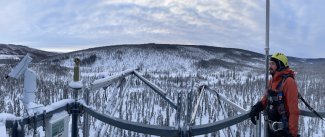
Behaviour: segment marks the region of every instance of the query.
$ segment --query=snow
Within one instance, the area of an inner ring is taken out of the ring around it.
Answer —
[[[0,121],[0,133],[2,134],[1,137],[8,137],[9,136],[7,132],[6,131],[5,122]]]
[[[37,104],[33,102],[31,102],[27,104],[25,108],[27,108],[27,109],[29,116],[33,116],[35,114],[43,113],[44,109],[44,105],[40,104]]]
[[[13,121],[23,119],[20,117],[16,117],[15,115],[7,113],[0,113],[0,129],[1,137],[7,137],[9,136],[7,132],[6,131],[5,123],[7,119],[8,120]]]
[[[233,51],[234,54],[239,55],[244,54],[240,51]]]
[[[63,99],[65,100],[61,100],[57,102],[51,104],[45,107],[43,105],[32,103],[28,104],[29,107],[33,113],[29,113],[32,114],[29,116],[33,116],[34,113],[43,113],[43,110],[46,110],[46,112],[52,111],[56,109],[64,106],[70,103],[74,102],[74,100],[72,99]],[[0,113],[0,123],[1,121],[12,120],[18,120],[22,118],[20,117],[16,117],[15,115],[7,113]]]
[[[233,63],[238,63],[234,60],[229,58],[222,58],[224,59],[220,59],[226,62]]]
[[[146,78],[166,91],[167,95],[171,97],[173,102],[177,102],[177,92],[193,90],[196,90],[198,86],[204,84],[221,93],[223,97],[246,109],[258,100],[262,93],[260,91],[264,86],[264,65],[263,58],[249,58],[252,60],[241,60],[240,57],[224,58],[230,54],[221,51],[215,52],[192,47],[182,49],[183,46],[179,46],[180,51],[173,52],[174,49],[167,52],[149,49],[135,49],[129,50],[122,47],[120,51],[123,53],[117,56],[116,50],[108,50],[77,52],[69,54],[59,59],[60,65],[72,69],[74,64],[72,59],[78,55],[81,59],[86,58],[90,55],[94,54],[98,57],[93,64],[86,66],[81,66],[80,71],[84,84],[86,88],[90,87],[90,83],[103,76],[112,76],[128,68],[133,68],[141,66],[139,71]],[[90,102],[87,107],[107,115],[115,108],[122,109],[117,111],[114,117],[147,124],[156,125],[165,125],[169,116],[168,126],[172,127],[176,125],[175,117],[177,113],[171,107],[167,115],[166,102],[149,88],[144,85],[139,79],[135,78],[131,82],[131,88],[126,89],[123,93],[119,91],[116,82],[108,86],[106,90],[101,89],[96,91],[90,91]],[[197,124],[203,124],[212,123],[240,113],[228,104],[223,103],[224,114],[220,109],[215,96],[207,92],[199,108],[198,114],[195,120]],[[50,83],[45,84],[44,90],[52,97],[50,103],[62,98],[62,93],[66,91],[69,80],[72,76],[71,72],[64,73],[64,76],[58,76],[57,72],[48,73],[44,70],[43,80]],[[323,124],[313,118],[304,117],[305,125],[300,131],[313,136],[324,136],[325,130]],[[216,65],[216,68],[197,68],[194,64],[198,61],[211,59],[223,60],[234,63],[239,62],[253,67],[244,67],[235,64],[234,68],[229,68]],[[119,129],[102,123],[98,120],[94,120],[91,124],[90,131],[90,135],[98,134],[98,129],[108,127],[109,133],[105,136],[123,136]],[[240,136],[250,136],[253,129],[248,120],[244,122],[249,126],[243,129],[243,122],[230,127],[233,134],[240,130]],[[44,109],[49,111],[75,101],[71,99],[51,104]],[[307,83],[302,91],[305,94],[311,90],[306,87],[312,86],[316,88],[314,77],[310,76],[308,80],[301,81],[300,83]],[[318,94],[312,93],[308,98],[312,102],[322,95],[323,91]],[[216,134],[218,136],[229,136],[227,127]],[[316,101],[317,103],[310,104],[319,109],[324,105],[324,101]],[[4,99],[6,104],[13,104],[12,98],[7,95]],[[315,126],[321,128],[317,131],[309,130]],[[1,86],[1,90],[6,91],[7,87]],[[245,51],[234,54],[245,55]],[[77,101],[85,105],[84,99]],[[37,66],[36,68],[43,71],[41,66]],[[7,111],[10,105],[5,105]],[[137,134],[131,133],[131,137]],[[39,101],[45,101],[41,99],[36,99]],[[144,136],[146,135],[140,134],[137,136]],[[261,72],[256,72],[259,68]],[[209,133],[208,137],[213,136]],[[82,130],[79,130],[81,136]],[[19,92],[16,97],[20,96]],[[123,132],[128,134],[128,131]],[[320,77],[319,81],[322,82]],[[51,86],[53,82],[54,86]],[[79,97],[83,95],[79,94]],[[225,101],[220,102],[225,103]]]
[[[7,113],[0,113],[0,122],[2,122],[7,120],[11,120],[12,121],[21,119],[21,117],[16,117],[15,115]]]
[[[57,102],[51,104],[45,107],[46,112],[48,112],[64,106],[70,103],[74,102],[74,99],[64,99],[62,100],[61,100]]]
[[[154,50],[148,50],[149,54],[137,51],[137,50],[132,51],[130,50],[125,49],[124,54],[121,58],[120,60],[116,60],[114,56],[117,53],[107,54],[107,53],[103,51],[94,53],[95,54],[99,57],[101,57],[101,60],[97,60],[92,66],[103,66],[104,71],[105,70],[109,70],[112,72],[120,72],[126,66],[128,66],[128,68],[136,68],[140,66],[142,66],[149,71],[162,70],[167,72],[168,71],[176,71],[180,69],[187,71],[191,67],[192,61],[190,58],[186,59],[174,53],[167,56],[161,53]],[[64,60],[62,64],[61,65],[68,67],[72,67],[73,63],[68,59],[69,60]],[[123,62],[122,64],[123,59],[127,60],[131,60],[133,61]],[[76,56],[80,56],[77,53]],[[171,64],[175,64],[176,65],[171,65]],[[81,59],[84,58],[83,56]]]
[[[69,87],[73,88],[74,89],[81,89],[83,86],[81,81],[72,81],[69,83]]]
[[[0,54],[0,59],[12,59],[19,60],[19,57],[22,57],[18,55],[8,55]]]
[[[92,84],[92,85],[96,85],[110,81],[115,79],[119,77],[128,74],[126,73],[131,73],[129,72],[136,70],[134,69],[130,69],[126,70],[113,76],[107,77],[106,77],[101,74],[100,76],[101,78],[97,80],[95,80]]]

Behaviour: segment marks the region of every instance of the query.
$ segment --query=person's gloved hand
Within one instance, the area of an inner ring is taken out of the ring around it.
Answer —
[[[255,117],[257,117],[258,120],[259,118],[259,111],[260,113],[263,109],[263,106],[261,102],[257,102],[254,106],[253,105],[249,114],[250,118],[251,118],[251,122],[255,125],[256,125],[256,121]]]

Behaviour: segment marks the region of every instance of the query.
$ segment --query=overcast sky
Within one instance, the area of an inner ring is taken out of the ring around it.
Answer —
[[[157,43],[188,44],[193,44],[237,48],[244,49],[261,53],[265,53],[265,0],[99,0],[0,0],[0,43],[25,45],[34,48],[52,51],[69,51],[93,47],[120,44]],[[291,56],[316,58],[320,57],[325,58],[325,15],[324,0],[271,0],[270,45],[271,50],[270,53],[281,52]]]

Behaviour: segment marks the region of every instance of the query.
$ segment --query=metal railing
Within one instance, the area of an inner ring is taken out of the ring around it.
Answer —
[[[196,109],[192,112],[186,113],[187,117],[192,116],[192,119],[187,118],[182,126],[180,123],[180,116],[185,113],[181,112],[182,110],[182,97],[181,93],[178,93],[177,103],[175,103],[170,99],[167,96],[166,92],[164,91],[156,85],[140,75],[141,74],[134,69],[125,71],[117,75],[109,77],[93,83],[92,85],[97,87],[93,89],[99,89],[106,86],[111,84],[119,79],[122,79],[130,75],[134,75],[140,79],[162,98],[169,103],[172,108],[176,109],[176,127],[142,124],[144,123],[133,122],[117,118],[100,113],[96,111],[88,106],[89,99],[85,98],[86,102],[86,104],[79,102],[75,100],[66,101],[65,104],[61,102],[57,103],[62,105],[47,112],[45,111],[41,114],[36,114],[33,116],[28,117],[14,120],[6,120],[6,128],[11,130],[11,136],[16,137],[24,137],[24,130],[17,130],[26,125],[33,127],[35,134],[37,127],[41,126],[45,127],[45,121],[50,119],[54,114],[59,112],[66,111],[70,114],[75,114],[75,120],[72,121],[72,137],[78,137],[78,131],[77,122],[79,119],[79,115],[91,116],[105,123],[119,128],[136,132],[141,133],[160,136],[179,137],[186,137],[207,134],[213,132],[215,132],[239,123],[249,118],[249,111],[237,105],[229,100],[223,95],[214,90],[211,89],[207,86],[202,86],[202,88],[199,97],[205,93],[204,90],[210,91],[219,100],[221,100],[226,103],[233,107],[237,111],[241,113],[241,114],[212,123],[200,125],[194,125],[193,120],[195,117]],[[84,123],[84,136],[89,136],[89,120],[85,116]],[[299,114],[303,116],[314,117],[318,117],[313,113],[306,110],[301,110]],[[325,112],[320,112],[321,117],[325,117]],[[190,96],[187,98],[188,102],[193,102]],[[196,108],[198,107],[201,101],[197,101]],[[191,108],[187,108],[187,110],[191,110]],[[85,93],[85,97],[88,95]],[[188,107],[192,107],[189,104]]]
[[[18,131],[19,127],[23,129],[24,126],[27,125],[33,128],[35,133],[37,128],[42,126],[44,131],[45,131],[45,122],[51,118],[54,114],[59,113],[63,111],[69,111],[71,106],[69,103],[73,102],[72,100],[68,99],[66,100],[62,100],[58,102],[53,104],[52,106],[55,106],[56,104],[60,104],[60,106],[55,108],[56,109],[50,108],[47,110],[51,110],[47,112],[46,109],[40,114],[36,114],[36,115],[14,120],[6,120],[5,123],[6,128],[9,129],[10,133],[13,137],[23,137],[24,135],[24,130],[19,130]]]

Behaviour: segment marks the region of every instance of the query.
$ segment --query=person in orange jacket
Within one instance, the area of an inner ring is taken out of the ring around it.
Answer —
[[[252,123],[256,125],[256,117],[262,110],[266,110],[268,117],[268,121],[269,127],[268,131],[269,137],[294,137],[298,136],[298,122],[299,118],[298,97],[298,88],[295,79],[295,75],[293,70],[289,68],[288,63],[288,59],[284,54],[280,53],[276,53],[272,55],[269,64],[269,72],[272,76],[272,78],[269,82],[268,89],[260,101],[255,104],[252,108],[249,115],[250,115]]]

